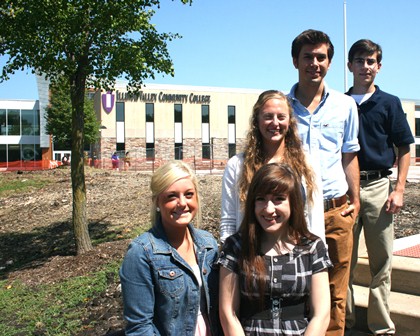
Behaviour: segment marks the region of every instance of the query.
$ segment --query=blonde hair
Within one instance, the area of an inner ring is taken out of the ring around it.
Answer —
[[[263,165],[267,163],[268,159],[264,150],[263,142],[263,138],[260,131],[258,122],[259,115],[264,104],[271,99],[279,99],[286,102],[288,109],[290,122],[288,130],[285,137],[285,154],[283,160],[286,163],[292,168],[300,179],[304,178],[306,182],[308,195],[308,202],[312,203],[313,199],[313,194],[315,190],[315,184],[314,173],[311,166],[307,163],[298,132],[297,121],[293,114],[293,109],[288,98],[282,92],[275,90],[269,90],[261,93],[253,108],[244,152],[244,163],[242,173],[239,182],[239,195],[242,205],[245,201],[248,188],[254,175]]]
[[[152,202],[150,214],[151,224],[155,225],[160,214],[157,210],[157,201],[160,194],[169,188],[172,184],[181,179],[188,178],[192,181],[196,192],[197,202],[197,211],[194,222],[197,227],[201,224],[201,205],[199,193],[198,182],[196,176],[190,167],[182,161],[175,160],[164,164],[156,170],[151,179],[150,187],[152,194]]]

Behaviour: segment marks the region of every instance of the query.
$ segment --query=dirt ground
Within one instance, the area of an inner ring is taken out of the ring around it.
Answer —
[[[75,256],[75,247],[71,229],[72,197],[70,174],[69,169],[59,169],[37,172],[24,172],[20,174],[13,172],[2,173],[4,178],[25,180],[36,174],[55,181],[40,190],[33,190],[0,198],[0,279],[19,279],[30,285],[54,283],[73,276],[84,275],[111,261],[122,259],[134,230],[142,226],[148,225],[150,198],[149,186],[150,174],[135,172],[126,172],[108,171],[86,168],[89,228],[92,239],[99,242],[92,251],[80,256]],[[95,325],[91,328],[87,328],[76,336],[89,335],[106,335],[122,329],[124,325],[122,314],[122,303],[119,283],[109,276],[107,290],[85,304],[86,314],[82,322],[86,325],[93,321]],[[218,228],[220,216],[221,175],[202,175],[198,174],[202,196],[203,222],[202,227],[218,237]],[[395,221],[395,234],[397,238],[420,233],[419,205],[420,201],[420,183],[411,182],[406,184],[405,205]]]

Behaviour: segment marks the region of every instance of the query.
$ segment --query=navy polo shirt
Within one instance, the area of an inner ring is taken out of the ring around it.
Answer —
[[[409,126],[399,98],[380,90],[378,86],[375,86],[376,90],[370,98],[358,106],[359,116],[359,137],[360,150],[358,153],[359,166],[361,171],[372,170],[383,170],[391,168],[395,162],[396,156],[394,149],[394,145],[397,147],[408,145],[415,142]],[[346,94],[351,95],[351,88]]]

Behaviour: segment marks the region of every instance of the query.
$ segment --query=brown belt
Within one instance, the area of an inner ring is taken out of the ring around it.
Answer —
[[[347,195],[343,195],[343,196],[337,198],[329,199],[324,199],[324,212],[326,212],[333,208],[336,208],[341,206],[346,203],[347,203]]]

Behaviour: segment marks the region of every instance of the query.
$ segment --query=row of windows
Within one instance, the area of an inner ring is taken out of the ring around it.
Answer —
[[[0,109],[0,135],[8,136],[35,135],[40,135],[39,118],[39,110],[31,110],[9,109]]]
[[[213,144],[210,144],[210,130],[209,126],[210,122],[210,109],[209,105],[201,105],[202,140],[202,159],[210,159]],[[183,119],[183,104],[174,104],[174,118],[175,128],[174,159],[183,159],[182,125]],[[150,132],[154,132],[153,127],[155,112],[154,103],[145,103],[145,115],[146,123],[151,125],[151,129],[146,125],[146,154],[147,158],[154,158],[154,137],[150,137],[147,133]],[[228,124],[233,127],[229,127],[230,136],[228,137],[234,140],[230,141],[228,149],[230,158],[231,157],[236,154],[236,136],[235,132],[236,114],[236,106],[228,106],[227,112],[228,116]],[[125,102],[116,102],[116,124],[125,122]],[[118,133],[117,136],[117,150],[124,151],[125,147],[124,143],[118,142]]]
[[[42,159],[42,152],[39,144],[2,144],[0,147],[0,162],[11,162],[23,160],[24,161],[37,161]]]

